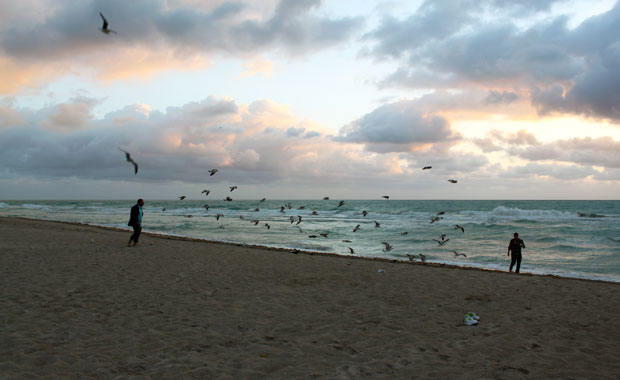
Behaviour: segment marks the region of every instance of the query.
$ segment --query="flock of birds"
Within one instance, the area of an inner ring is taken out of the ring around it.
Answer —
[[[299,226],[304,219],[301,215],[288,217],[290,224],[297,228],[300,233],[305,233],[303,229]],[[124,152],[126,161],[132,164],[134,168],[134,173],[137,175],[139,167],[138,163],[132,158],[130,153],[118,147],[120,151]],[[443,234],[437,239],[433,239],[441,248],[451,240]],[[409,261],[415,261],[419,255],[420,262],[426,262],[426,256],[423,254],[415,255],[407,254]],[[440,211],[429,221],[432,224],[443,219],[444,211]],[[383,252],[391,252],[394,248],[389,242],[380,242],[383,246]],[[314,239],[319,237],[328,238],[329,233],[319,233],[318,235],[314,234],[308,235],[308,238]],[[280,207],[280,213],[286,213],[286,209],[291,210],[293,207],[290,202]],[[454,250],[450,250],[454,255],[455,259],[459,256],[467,257],[465,253],[460,253]],[[214,216],[218,222],[225,215],[217,212]],[[206,197],[212,192],[208,189],[204,189],[200,192]],[[208,171],[210,177],[215,175],[219,169],[212,169]],[[464,228],[456,224],[453,229],[460,230],[462,234],[465,232]],[[358,232],[362,225],[358,224],[353,227],[352,232]],[[238,185],[229,186],[229,192],[237,191]],[[346,204],[345,200],[340,200],[337,205],[338,209]],[[369,211],[364,210],[360,213],[364,218],[369,215]],[[261,222],[257,219],[252,219],[250,222],[256,226]],[[356,253],[353,247],[348,246],[349,253],[353,255]],[[222,200],[230,202],[234,200],[229,195]],[[381,224],[374,220],[374,228],[380,228]],[[264,223],[264,227],[269,230],[272,226],[268,223]],[[390,200],[390,195],[384,195],[380,198]],[[188,197],[184,195],[177,197],[181,201]],[[210,207],[208,203],[203,206],[207,212]],[[432,169],[432,166],[426,166],[421,169],[426,170]],[[313,210],[310,215],[318,215],[318,211]],[[301,205],[297,209],[304,210],[307,206]],[[457,180],[449,179],[449,183],[457,183]],[[405,231],[400,233],[405,237],[409,233]],[[341,240],[345,243],[352,243],[352,240]],[[265,197],[259,200],[261,204],[266,201]],[[297,253],[302,252],[296,248],[293,253]],[[225,226],[223,224],[218,227],[224,230]],[[257,212],[261,209],[257,207],[253,210]],[[186,218],[194,217],[191,215],[185,215]],[[323,200],[329,200],[329,197],[323,197]],[[244,219],[243,214],[238,217]],[[163,207],[162,212],[167,210]]]
[[[109,28],[109,23],[103,14],[99,12],[101,18],[103,23],[99,30],[106,35],[117,34],[117,32]],[[130,153],[125,150],[117,148],[125,154],[126,161],[132,164],[134,169],[134,174],[137,175],[139,170],[139,165],[132,157]],[[297,217],[291,216],[289,217],[290,224],[294,224],[301,234],[305,232],[299,226],[302,222],[302,216],[298,215]],[[441,234],[440,240],[434,239],[440,246],[444,246],[450,240],[445,234]],[[389,242],[380,242],[383,246],[383,252],[391,252],[394,248]],[[431,224],[443,219],[444,212],[442,211],[432,218],[430,222]],[[328,239],[329,233],[320,233],[319,235],[311,234],[307,238],[317,238],[321,236]],[[289,203],[280,207],[280,213],[285,213],[287,209],[292,209],[292,205]],[[465,254],[452,250],[455,258],[459,256],[467,257]],[[215,175],[219,169],[212,169],[208,171],[210,176]],[[210,195],[211,190],[205,189],[200,193],[206,196]],[[416,255],[407,254],[409,261],[415,261]],[[361,225],[357,224],[352,230],[352,232],[360,231]],[[422,262],[426,262],[426,258],[424,254],[419,254],[419,257]],[[218,221],[225,215],[218,213],[214,216]],[[257,219],[254,219],[250,222],[256,226],[261,222]],[[228,191],[232,192],[239,188],[236,186],[230,186]],[[355,254],[355,250],[348,245],[349,254]],[[229,196],[225,196],[224,201],[230,202],[234,200]],[[337,207],[341,207],[345,205],[345,201],[340,200]],[[374,228],[380,228],[380,222],[374,221]],[[454,229],[460,229],[464,234],[464,228],[456,224]],[[365,217],[370,213],[366,210],[362,210],[362,216]],[[458,180],[452,179],[448,179],[449,183],[456,184]],[[424,166],[421,170],[427,170],[432,169],[432,166]],[[264,223],[265,228],[270,229],[271,225],[268,223]],[[210,206],[206,204],[204,204],[205,211],[208,211]],[[181,201],[187,198],[183,195],[178,197]],[[389,199],[389,195],[383,195],[382,199]],[[317,211],[313,210],[311,215],[318,215]],[[260,203],[265,202],[266,198],[261,198]],[[404,236],[409,233],[405,231],[400,234]],[[304,206],[299,206],[300,211],[306,208]],[[342,240],[346,243],[351,243],[351,240]],[[189,219],[193,215],[184,215]],[[296,249],[293,253],[298,253],[301,251]],[[323,200],[329,200],[329,197],[324,197]],[[245,219],[241,214],[238,218]],[[223,224],[218,227],[225,229]],[[259,207],[254,210],[259,212]],[[167,211],[164,207],[162,211]]]

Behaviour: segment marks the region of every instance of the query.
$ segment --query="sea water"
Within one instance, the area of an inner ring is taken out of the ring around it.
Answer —
[[[350,255],[351,247],[357,256],[407,260],[407,255],[424,254],[428,262],[501,270],[506,270],[510,260],[506,255],[508,244],[515,231],[525,243],[521,271],[525,272],[620,282],[620,201],[505,201],[433,200],[347,200],[338,208],[339,200],[235,200],[231,202],[204,200],[162,201],[145,200],[143,231],[202,239]],[[136,201],[114,201],[93,200],[85,201],[0,201],[0,215],[73,222],[128,229],[129,209]],[[432,239],[440,240],[443,233],[449,241],[442,246]],[[384,241],[394,247],[386,252]],[[455,257],[453,251],[467,255]],[[430,223],[436,215],[443,218]],[[364,218],[362,211],[369,212]],[[456,225],[465,228],[462,232]]]

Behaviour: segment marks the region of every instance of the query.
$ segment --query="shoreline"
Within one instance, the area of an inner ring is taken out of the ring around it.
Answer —
[[[155,232],[147,232],[143,231],[141,234],[153,237],[159,237],[164,239],[216,244],[267,250],[279,252],[287,252],[292,253],[296,251],[300,254],[334,257],[348,259],[364,260],[391,263],[411,265],[422,265],[455,269],[468,270],[473,270],[494,273],[509,273],[508,271],[480,266],[457,265],[432,261],[423,263],[419,259],[412,262],[405,260],[392,259],[386,258],[351,255],[346,255],[330,252],[313,251],[270,246],[205,239]],[[620,284],[620,279],[611,279],[587,278],[588,274],[580,272],[571,272],[575,276],[563,276],[555,274],[543,273],[522,272],[518,275],[525,276],[536,276],[585,281]],[[84,223],[22,217],[8,216],[0,216],[0,218],[11,219],[20,219],[32,221],[50,222],[70,225],[85,226],[119,232],[131,232],[130,228],[126,229],[115,227]],[[602,277],[606,275],[593,275],[593,277]],[[585,277],[577,277],[582,274]]]

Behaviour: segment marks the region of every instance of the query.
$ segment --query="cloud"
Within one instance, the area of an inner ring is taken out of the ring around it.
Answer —
[[[366,144],[366,149],[377,152],[397,152],[410,151],[441,142],[460,139],[459,135],[451,130],[449,121],[440,115],[421,112],[416,106],[416,101],[403,100],[398,102],[384,105],[365,115],[361,118],[341,128],[338,136],[333,139],[336,141],[362,143]]]
[[[486,99],[487,103],[495,104],[502,103],[506,103],[510,104],[520,98],[516,93],[505,90],[501,92],[494,90],[489,90],[489,93]]]
[[[169,107],[165,112],[151,111],[145,104],[128,106],[97,119],[90,118],[86,99],[76,99],[72,102],[36,110],[19,110],[28,123],[24,126],[11,126],[0,129],[0,172],[5,176],[30,176],[38,178],[76,178],[86,180],[168,182],[202,183],[208,175],[207,170],[215,167],[222,170],[213,181],[230,181],[247,184],[268,183],[274,181],[297,181],[301,183],[338,178],[363,178],[365,172],[370,168],[380,174],[383,169],[374,167],[379,161],[363,153],[358,145],[347,146],[333,141],[321,133],[318,124],[296,118],[286,106],[265,100],[246,105],[236,103],[233,99],[212,96],[197,102],[191,102],[179,107]],[[140,172],[136,177],[116,147],[127,150],[140,165]],[[334,162],[342,163],[336,169]]]
[[[528,160],[552,160],[560,162],[573,163],[581,165],[592,165],[607,168],[620,168],[620,141],[614,141],[611,137],[607,137],[593,138],[589,137],[581,138],[575,138],[530,146],[521,148],[514,148],[509,151],[512,154]]]
[[[110,1],[92,0],[77,3],[61,0],[43,14],[19,8],[13,10],[14,15],[3,28],[0,38],[0,74],[10,83],[4,83],[0,89],[6,92],[13,91],[25,85],[35,85],[70,69],[81,71],[93,70],[100,79],[111,80],[148,76],[155,72],[174,67],[187,70],[207,67],[215,56],[254,56],[270,50],[283,51],[291,55],[305,55],[340,43],[348,39],[353,31],[360,27],[362,20],[357,18],[344,18],[334,19],[320,15],[315,10],[322,3],[317,0],[280,0],[273,9],[268,11],[252,2],[223,2],[209,9],[190,3],[180,3],[170,6],[163,0]],[[118,31],[118,35],[105,36],[97,30],[101,23],[99,11],[103,12],[110,24],[110,28]],[[270,69],[265,61],[256,61],[245,74],[267,73]],[[12,72],[19,74],[15,76],[4,75]]]
[[[597,174],[599,173],[591,167],[589,167],[578,165],[555,165],[547,164],[529,163],[523,166],[518,166],[512,167],[500,174],[501,177],[510,178],[527,178],[536,176],[539,177],[549,177],[566,181],[581,180]]]
[[[42,122],[42,125],[46,128],[58,131],[69,131],[77,129],[81,129],[87,126],[94,116],[91,113],[92,108],[99,102],[94,99],[81,97],[74,99],[68,103],[58,104],[51,115],[49,115],[48,120]]]
[[[20,113],[9,106],[0,105],[0,127],[15,126],[26,125],[26,120],[22,117]]]
[[[594,166],[601,167],[606,170],[620,168],[620,141],[615,141],[609,136],[594,138],[590,137],[565,139],[548,142],[540,142],[532,133],[522,130],[515,133],[506,133],[496,130],[492,130],[483,138],[471,140],[485,153],[501,151],[512,157],[516,157],[533,162],[555,162],[563,165]]]
[[[435,2],[425,1],[417,11],[402,19],[387,18],[375,29],[365,34],[366,41],[372,44],[364,53],[378,60],[390,57],[400,62],[400,68],[379,82],[380,87],[402,87],[420,89],[480,89],[488,91],[487,104],[513,103],[523,96],[543,115],[555,112],[581,115],[620,121],[620,75],[617,69],[620,63],[620,2],[604,13],[590,17],[575,28],[570,28],[568,16],[549,15],[531,19],[532,14],[549,11],[552,2],[517,1],[488,1],[477,2],[460,1],[456,7],[454,2]],[[489,17],[478,17],[486,11]]]
[[[260,58],[255,58],[244,63],[244,71],[240,74],[239,78],[245,78],[253,76],[261,75],[269,78],[275,66],[274,62],[264,60]]]

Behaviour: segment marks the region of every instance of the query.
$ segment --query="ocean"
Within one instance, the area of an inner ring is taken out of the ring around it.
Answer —
[[[620,201],[540,201],[420,200],[347,200],[339,207],[339,200],[234,200],[230,202],[207,199],[198,200],[147,200],[144,209],[144,231],[192,238],[350,255],[350,247],[356,256],[408,260],[407,255],[425,255],[428,262],[506,271],[510,260],[506,255],[508,243],[514,232],[518,232],[525,245],[521,272],[620,282]],[[86,201],[0,201],[0,215],[81,223],[93,225],[128,229],[129,209],[136,201],[90,200]],[[449,240],[440,246],[434,239],[441,241],[442,233]],[[467,255],[455,257],[453,251]],[[443,218],[430,223],[435,216]],[[388,251],[384,242],[393,248]]]

